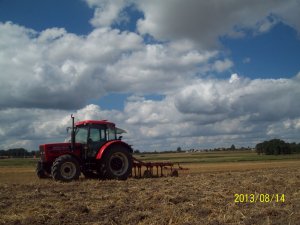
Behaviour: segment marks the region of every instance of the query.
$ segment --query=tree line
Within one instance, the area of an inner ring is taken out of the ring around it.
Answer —
[[[1,150],[0,151],[0,157],[12,157],[17,158],[32,157],[37,154],[36,153],[35,151],[29,151],[23,148],[13,148],[15,149]]]
[[[257,144],[255,148],[257,153],[259,154],[274,155],[289,154],[296,153],[300,153],[300,143],[296,144],[295,142],[293,143],[287,143],[282,140],[278,139],[273,139],[271,140],[262,142]]]
[[[256,152],[259,154],[274,155],[289,154],[296,153],[300,153],[300,143],[296,144],[295,142],[291,143],[284,142],[283,140],[277,139],[273,139],[271,140],[262,142],[257,144],[255,148]],[[11,149],[5,150],[0,150],[0,156],[1,158],[6,157],[12,157],[19,158],[28,157],[39,156],[39,152],[37,151],[29,151],[23,148],[15,148]],[[167,151],[170,152],[182,152],[182,151],[181,147],[178,147],[176,151]],[[234,145],[233,145],[228,149],[232,150],[236,150],[236,149]],[[140,153],[140,151],[135,149],[135,153]]]

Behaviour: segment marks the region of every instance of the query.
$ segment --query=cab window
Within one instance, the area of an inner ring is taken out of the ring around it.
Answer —
[[[85,144],[87,143],[88,129],[85,127],[78,127],[76,130],[76,142]]]
[[[97,142],[100,141],[100,134],[99,129],[93,128],[91,128],[90,131],[90,138],[93,142]]]
[[[94,142],[104,141],[106,140],[105,133],[105,129],[94,128],[90,128],[90,139]]]
[[[116,138],[116,134],[115,129],[109,128],[107,130],[107,140],[115,140]]]

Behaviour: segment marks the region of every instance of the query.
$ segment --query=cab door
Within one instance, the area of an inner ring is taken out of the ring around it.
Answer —
[[[88,151],[87,156],[89,157],[93,157],[93,159],[96,155],[101,146],[106,143],[107,139],[106,134],[106,128],[101,126],[99,127],[90,127],[89,131],[88,146]]]

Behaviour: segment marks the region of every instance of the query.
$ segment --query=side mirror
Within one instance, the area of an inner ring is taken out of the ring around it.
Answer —
[[[119,136],[118,140],[122,140],[123,136]]]

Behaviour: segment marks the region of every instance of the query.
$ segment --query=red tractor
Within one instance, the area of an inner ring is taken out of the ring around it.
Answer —
[[[131,173],[133,164],[132,155],[133,150],[132,150],[131,146],[121,140],[122,136],[118,136],[126,131],[116,127],[114,123],[103,120],[98,121],[94,120],[87,120],[78,122],[74,124],[74,117],[71,116],[72,120],[71,135],[71,140],[67,143],[61,143],[43,144],[39,146],[41,158],[37,165],[36,171],[38,178],[45,178],[51,176],[54,180],[67,181],[77,180],[81,173],[88,178],[115,179],[126,180]]]

